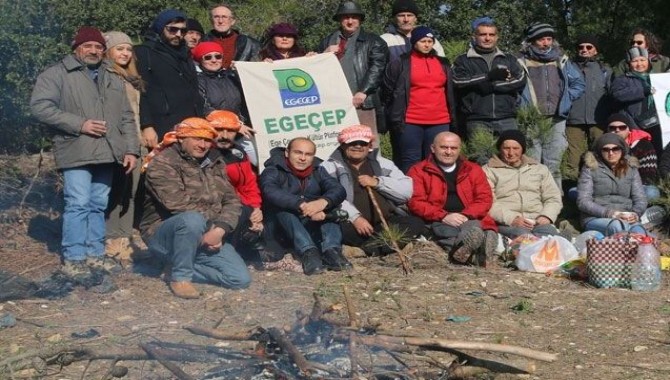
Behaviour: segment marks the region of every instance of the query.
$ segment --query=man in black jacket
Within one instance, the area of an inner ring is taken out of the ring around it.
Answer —
[[[158,145],[158,141],[178,123],[188,117],[203,116],[203,100],[198,91],[198,83],[194,64],[189,55],[189,50],[185,44],[184,37],[187,31],[186,22],[186,15],[177,10],[169,9],[161,12],[154,21],[144,43],[135,48],[138,64],[138,70],[142,78],[146,83],[146,91],[141,94],[140,101],[140,125],[143,143],[147,148],[153,148]]]
[[[472,45],[466,53],[457,57],[453,65],[453,82],[460,96],[460,110],[465,117],[465,126],[468,137],[478,129],[484,128],[496,134],[508,129],[518,129],[515,119],[517,108],[517,98],[526,84],[526,80],[524,72],[513,55],[502,52],[497,46],[498,38],[498,30],[492,18],[482,17],[472,21]]]
[[[350,1],[345,1],[340,6],[332,19],[340,24],[340,28],[325,38],[319,46],[318,51],[334,53],[339,60],[348,83],[353,95],[352,101],[357,110],[359,120],[361,124],[371,127],[374,133],[385,131],[383,118],[377,118],[375,109],[381,107],[378,93],[383,77],[384,70],[389,58],[388,44],[377,35],[363,31],[360,24],[365,20],[365,15],[357,3]]]
[[[236,22],[234,11],[229,5],[223,4],[213,6],[210,10],[210,18],[213,28],[206,37],[206,41],[213,41],[219,43],[223,48],[223,65],[224,69],[228,69],[232,67],[233,61],[258,61],[261,46],[259,42],[249,36],[242,34],[233,28]]]

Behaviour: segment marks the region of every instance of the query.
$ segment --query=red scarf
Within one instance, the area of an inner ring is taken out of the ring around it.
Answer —
[[[312,164],[307,168],[303,170],[299,170],[293,167],[287,157],[285,160],[287,166],[291,172],[295,176],[302,181],[310,175],[312,174],[314,168]]]

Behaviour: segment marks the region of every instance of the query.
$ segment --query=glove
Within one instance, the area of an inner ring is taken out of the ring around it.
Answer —
[[[487,78],[492,81],[502,81],[506,80],[509,74],[509,70],[505,68],[497,67],[495,68],[494,68],[487,74]]]

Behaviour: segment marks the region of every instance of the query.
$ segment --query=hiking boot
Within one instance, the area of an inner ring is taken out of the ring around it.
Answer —
[[[318,249],[314,248],[310,248],[302,254],[301,260],[304,274],[307,275],[319,274],[325,272],[322,264],[322,259]]]
[[[170,288],[175,296],[185,299],[197,299],[201,296],[199,292],[190,281],[177,281],[175,282],[170,282]]]
[[[451,257],[454,262],[460,264],[468,264],[473,253],[474,252],[481,247],[484,242],[485,236],[484,231],[480,228],[473,228],[469,231],[468,231],[462,239],[461,244],[456,246],[457,248],[452,252]]]
[[[481,266],[482,267],[486,267],[490,260],[492,258],[496,257],[497,252],[498,240],[498,235],[495,231],[487,230],[483,232],[485,236],[483,246],[481,247],[473,261],[473,265]]]
[[[343,254],[341,248],[329,248],[324,251],[322,256],[323,264],[325,268],[330,270],[337,271],[347,270],[352,268],[352,264],[348,260]]]
[[[115,260],[104,255],[103,256],[87,257],[85,262],[88,267],[93,271],[99,271],[108,274],[115,274],[121,272],[122,268]]]
[[[86,264],[84,260],[64,260],[64,261],[59,271],[74,281],[81,282],[89,279],[92,275],[90,268]]]
[[[276,271],[299,272],[297,273],[303,272],[302,266],[300,262],[293,258],[292,254],[287,254],[281,259],[276,261],[270,262],[264,262],[261,264],[262,270],[269,271]]]

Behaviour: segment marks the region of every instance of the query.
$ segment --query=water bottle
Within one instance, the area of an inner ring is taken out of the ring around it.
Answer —
[[[638,252],[632,268],[631,277],[631,287],[633,291],[649,292],[660,290],[661,280],[660,257],[653,243],[653,239],[649,236],[645,236],[640,243],[638,247]]]

